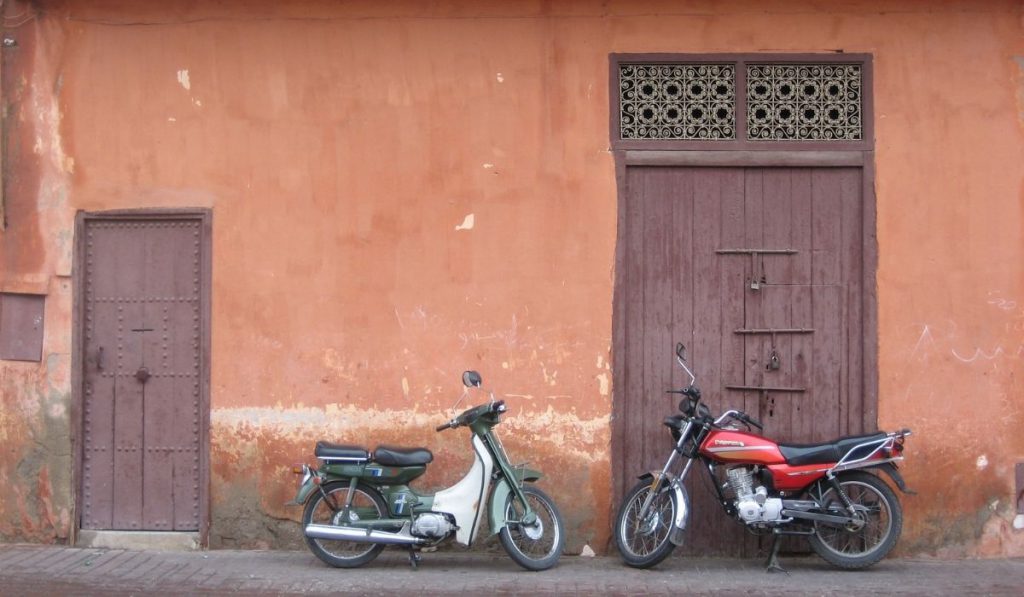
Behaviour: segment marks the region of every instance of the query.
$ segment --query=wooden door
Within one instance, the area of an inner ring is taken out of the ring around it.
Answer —
[[[205,490],[207,365],[203,354],[207,345],[206,330],[208,244],[205,237],[208,228],[202,214],[192,217],[177,215],[86,217],[79,229],[84,236],[81,301],[82,454],[80,508],[81,528],[106,530],[199,531]]]
[[[764,421],[766,435],[781,442],[813,442],[865,431],[865,421],[873,418],[874,408],[865,409],[864,385],[863,240],[863,205],[861,168],[774,168],[628,167],[621,223],[623,248],[617,273],[616,387],[613,407],[617,496],[622,496],[640,472],[661,467],[670,452],[671,440],[662,418],[675,412],[678,397],[664,392],[685,385],[685,375],[674,361],[673,346],[682,340],[707,402],[715,413],[736,407]],[[693,553],[745,556],[756,552],[759,543],[722,513],[703,470],[695,470],[687,484],[694,504],[685,550]]]

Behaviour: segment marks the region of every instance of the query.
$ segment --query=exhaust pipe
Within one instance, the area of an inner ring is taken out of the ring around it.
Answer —
[[[304,532],[306,536],[317,539],[338,540],[383,544],[392,544],[409,545],[425,543],[424,539],[413,537],[405,527],[397,533],[393,532],[363,529],[351,527],[346,527],[317,524],[310,524],[305,527]]]

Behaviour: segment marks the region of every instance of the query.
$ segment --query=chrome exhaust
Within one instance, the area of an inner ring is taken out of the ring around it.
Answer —
[[[364,529],[352,527],[335,526],[319,524],[308,524],[304,530],[305,535],[312,538],[332,540],[339,540],[383,544],[394,544],[409,545],[426,543],[426,540],[410,535],[407,524],[400,532],[393,532]]]

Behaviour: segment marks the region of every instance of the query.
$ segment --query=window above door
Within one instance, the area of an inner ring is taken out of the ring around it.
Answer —
[[[871,58],[868,54],[611,54],[611,138],[613,149],[786,150],[870,150],[874,146],[871,113]]]

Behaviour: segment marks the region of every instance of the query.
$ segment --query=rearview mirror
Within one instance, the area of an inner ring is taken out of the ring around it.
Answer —
[[[677,343],[676,350],[676,354],[681,360],[685,361],[685,348],[684,344],[680,342],[681,343]]]
[[[471,370],[464,372],[462,378],[463,384],[467,387],[480,387],[482,384],[482,380],[481,376],[478,372]]]

